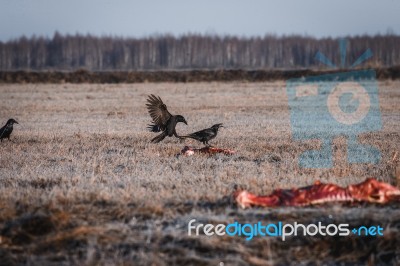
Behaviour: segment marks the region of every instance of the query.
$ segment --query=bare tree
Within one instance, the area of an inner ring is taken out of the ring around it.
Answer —
[[[95,71],[110,70],[137,70],[170,69],[264,69],[278,68],[286,69],[327,67],[315,60],[315,54],[319,51],[337,65],[341,66],[338,39],[330,38],[318,39],[296,35],[279,37],[272,35],[261,37],[248,38],[232,36],[223,36],[190,34],[178,37],[167,35],[161,35],[138,39],[103,36],[97,37],[90,35],[68,35],[64,36],[56,32],[52,38],[34,37],[29,38],[25,37],[0,43],[0,70],[45,70],[49,69],[66,70],[86,69]],[[348,37],[347,47],[346,66],[350,65],[369,48],[374,55],[367,63],[371,66],[385,66],[400,65],[400,37],[390,33],[385,35]]]

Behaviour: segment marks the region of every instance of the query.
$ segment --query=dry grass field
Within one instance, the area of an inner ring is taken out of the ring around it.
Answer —
[[[378,147],[382,154],[381,164],[348,164],[346,160],[346,139],[340,136],[334,140],[334,167],[330,169],[303,169],[298,167],[297,160],[301,152],[319,145],[318,141],[297,142],[292,139],[285,81],[258,83],[227,82],[223,83],[152,83],[108,85],[104,84],[0,84],[0,124],[5,123],[8,118],[14,118],[21,124],[15,125],[11,143],[6,139],[0,145],[0,265],[287,265],[391,265],[400,262],[400,205],[327,205],[315,207],[241,210],[233,203],[231,195],[236,185],[262,195],[276,188],[288,188],[312,184],[316,180],[335,183],[343,186],[372,177],[394,184],[400,181],[400,81],[379,81],[379,92],[383,126],[382,131],[360,135],[361,142]],[[225,237],[187,236],[187,224],[192,218],[204,223],[253,222],[294,222],[315,223],[319,221],[336,223],[347,222],[353,225],[380,225],[385,228],[384,237],[294,237],[285,242],[273,237],[258,237],[249,242],[240,237]],[[171,113],[184,115],[189,126],[180,123],[177,128],[179,134],[190,133],[222,122],[225,126],[211,143],[216,146],[236,150],[236,155],[176,157],[184,145],[202,146],[194,141],[169,138],[158,144],[150,144],[154,134],[145,130],[151,121],[145,107],[147,95],[152,93],[161,96]]]

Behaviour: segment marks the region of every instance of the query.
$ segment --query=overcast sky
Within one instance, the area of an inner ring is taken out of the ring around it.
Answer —
[[[207,0],[195,1],[183,0],[145,1],[121,0],[0,0],[0,40],[4,41],[24,35],[29,37],[33,35],[52,36],[56,30],[63,34],[88,33],[95,35],[107,35],[131,37],[139,37],[167,33],[178,35],[187,33],[216,34],[224,34],[244,36],[263,36],[267,34],[287,35],[292,34],[305,34],[317,37],[356,35],[367,34],[374,35],[378,33],[385,34],[390,31],[400,35],[400,1],[394,0],[337,0],[333,1],[323,0],[278,0],[270,1],[253,0],[249,1],[223,0]]]

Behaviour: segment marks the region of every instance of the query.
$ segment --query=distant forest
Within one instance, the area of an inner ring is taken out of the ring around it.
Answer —
[[[164,35],[140,38],[98,37],[87,35],[62,35],[56,32],[52,38],[36,37],[27,38],[23,37],[5,42],[0,42],[0,70],[71,70],[84,69],[92,71],[169,70],[206,69],[277,69],[324,68],[326,67],[315,59],[315,54],[319,51],[336,64],[340,65],[340,59],[338,39],[332,38],[316,39],[311,37],[295,36],[279,37],[272,35],[251,38],[243,37],[202,35],[190,34],[178,37],[168,35]],[[400,36],[388,35],[348,37],[346,66],[350,66],[366,49],[370,48],[374,56],[362,66],[383,67],[387,66],[400,65]]]

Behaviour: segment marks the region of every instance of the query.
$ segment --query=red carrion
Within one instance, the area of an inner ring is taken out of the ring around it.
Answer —
[[[202,148],[195,148],[187,146],[185,146],[183,150],[182,148],[181,154],[186,156],[190,156],[197,152],[198,153],[208,154],[212,155],[213,154],[222,153],[226,155],[231,155],[235,153],[233,150],[225,149],[218,148],[214,147],[207,146]]]
[[[358,201],[362,201],[380,203],[386,203],[392,201],[400,201],[400,190],[397,188],[387,183],[381,182],[372,178],[370,178],[359,184],[351,185],[348,186],[348,189],[353,198]]]
[[[364,182],[343,188],[334,184],[325,184],[318,181],[312,186],[284,190],[280,189],[274,190],[271,195],[263,196],[258,196],[245,191],[236,191],[234,194],[236,201],[242,208],[253,206],[273,207],[286,206],[303,206],[326,203],[329,202],[351,202],[355,201],[359,202],[386,203],[400,200],[400,190],[387,183],[381,182],[369,177]]]

